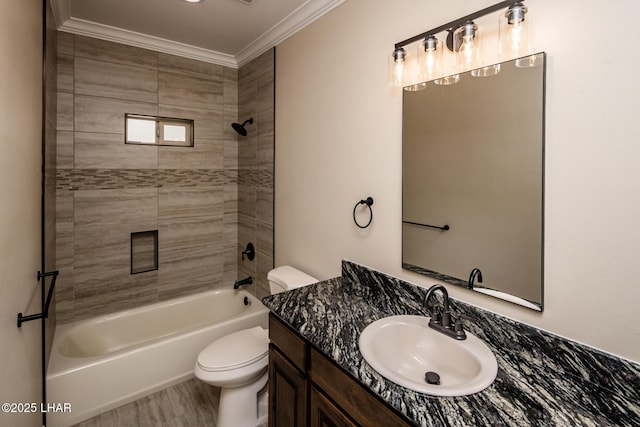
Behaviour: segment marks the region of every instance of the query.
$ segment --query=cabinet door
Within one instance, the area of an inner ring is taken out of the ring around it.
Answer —
[[[310,427],[357,427],[354,423],[320,391],[313,386],[311,390],[310,415]]]
[[[397,426],[407,426],[411,425],[367,390],[358,382],[352,378],[327,358],[315,349],[311,349],[311,356],[310,381],[340,406],[343,412],[348,414],[357,424],[365,426],[382,426],[386,427]]]
[[[305,427],[306,423],[307,385],[306,376],[302,373],[283,356],[280,353],[275,347],[270,346],[269,377],[269,427]]]

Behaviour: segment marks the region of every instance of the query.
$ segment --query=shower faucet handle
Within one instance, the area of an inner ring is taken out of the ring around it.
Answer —
[[[254,246],[251,242],[249,243],[248,243],[246,248],[242,253],[242,261],[244,261],[246,255],[249,260],[249,261],[253,261],[254,257],[255,259],[255,253]]]

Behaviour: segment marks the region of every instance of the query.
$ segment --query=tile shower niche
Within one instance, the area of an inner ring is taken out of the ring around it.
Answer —
[[[150,230],[152,231],[135,232],[131,233],[131,274],[141,273],[151,271],[158,270],[158,230]]]

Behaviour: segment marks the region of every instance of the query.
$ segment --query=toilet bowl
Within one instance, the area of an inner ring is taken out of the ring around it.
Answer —
[[[246,427],[267,426],[267,399],[266,386],[268,379],[268,331],[260,327],[254,327],[229,334],[215,341],[202,350],[198,356],[194,370],[195,376],[205,383],[221,388],[218,412],[217,427]],[[281,266],[270,271],[267,276],[272,294],[318,282],[318,280],[290,266]]]

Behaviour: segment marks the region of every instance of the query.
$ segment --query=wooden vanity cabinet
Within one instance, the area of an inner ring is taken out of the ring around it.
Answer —
[[[343,427],[366,426],[411,426],[408,422],[347,374],[321,353],[315,349],[296,332],[283,323],[271,313],[269,319],[270,350],[269,371],[269,427]]]
[[[270,314],[269,323],[269,334],[270,338],[269,357],[269,427],[290,427],[297,426],[302,427],[307,425],[308,385],[307,367],[308,363],[308,344],[280,321]]]

